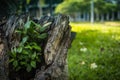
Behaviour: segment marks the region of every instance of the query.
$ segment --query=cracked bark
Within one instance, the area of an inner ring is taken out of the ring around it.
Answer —
[[[67,51],[71,42],[70,39],[71,31],[70,33],[69,18],[67,16],[63,16],[59,15],[61,16],[57,16],[51,26],[53,26],[53,29],[50,30],[50,32],[47,43],[45,47],[44,53],[45,59],[46,64],[51,66],[49,66],[49,67],[43,70],[38,72],[36,75],[34,80],[47,80],[45,79],[50,80],[48,79],[53,80],[68,80],[68,76],[67,73],[68,75],[67,64]]]

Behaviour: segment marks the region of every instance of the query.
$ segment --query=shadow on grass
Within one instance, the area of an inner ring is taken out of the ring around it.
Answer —
[[[74,40],[76,36],[76,32],[73,32],[72,30],[71,35],[71,42],[73,42],[73,40]]]
[[[103,32],[96,30],[86,30],[79,33],[77,33],[76,37],[73,42],[72,45],[73,46],[69,49],[68,56],[69,74],[69,80],[120,80],[120,47],[120,33],[112,32]]]

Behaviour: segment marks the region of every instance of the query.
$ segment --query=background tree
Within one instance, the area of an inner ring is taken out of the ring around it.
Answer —
[[[62,13],[71,15],[71,14],[75,16],[76,14],[80,16],[80,18],[83,18],[85,22],[86,21],[89,20],[90,10],[90,1],[92,0],[64,0],[63,2],[56,7],[55,12],[56,13]],[[118,13],[118,17],[120,12],[118,11],[119,9],[119,0],[93,0],[94,2],[94,12],[96,16],[97,17],[95,17],[97,21],[102,20],[100,21],[104,21],[104,19],[111,20],[109,19],[114,20],[114,17],[116,20],[115,14],[116,10]],[[106,16],[108,17],[105,17]]]

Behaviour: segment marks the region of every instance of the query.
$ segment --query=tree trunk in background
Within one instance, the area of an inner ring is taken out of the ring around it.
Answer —
[[[100,17],[98,12],[96,15],[96,20],[99,21],[100,20],[99,17]]]
[[[110,20],[110,16],[109,13],[107,13],[106,18],[108,20]]]
[[[87,13],[83,12],[83,21],[86,21],[86,14]]]
[[[40,0],[39,0],[37,4],[38,6],[38,10],[36,12],[36,18],[40,19],[40,17],[41,17],[43,13],[42,12],[42,8],[40,4]]]
[[[91,9],[90,7],[91,11],[91,22],[93,25],[94,21],[94,0],[91,0]]]
[[[79,12],[79,21],[81,21],[81,12]]]
[[[117,14],[119,21],[120,19],[120,11],[118,11],[118,16]]]
[[[112,12],[112,16],[111,20],[113,21],[115,17],[114,12]]]
[[[74,17],[74,21],[77,21],[77,13],[75,11],[73,15]]]
[[[91,20],[90,19],[90,15],[91,14],[87,13],[87,21]]]
[[[76,21],[80,21],[78,20],[80,19],[79,12],[76,12]]]
[[[101,22],[105,21],[104,20],[104,14],[101,14]]]

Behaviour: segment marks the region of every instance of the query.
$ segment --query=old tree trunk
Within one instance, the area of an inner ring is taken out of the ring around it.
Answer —
[[[13,76],[15,80],[66,80],[68,79],[67,64],[67,51],[69,47],[71,42],[70,37],[71,33],[70,31],[69,20],[68,16],[62,15],[56,15],[58,16],[50,17],[46,16],[42,18],[39,20],[32,20],[41,25],[43,25],[48,22],[49,22],[53,23],[49,25],[46,31],[48,33],[48,37],[46,41],[44,41],[44,43],[43,48],[44,46],[43,53],[43,60],[41,64],[37,68],[34,73],[31,74],[34,76],[26,78],[25,78],[27,74],[22,75],[22,79],[21,76]],[[18,42],[14,36],[13,38],[14,32],[14,31],[17,27],[21,27],[23,24],[21,23],[25,23],[27,18],[27,16],[25,15],[20,16],[16,16],[14,15],[9,18],[4,20],[3,18],[1,22],[0,23],[0,80],[13,80],[13,78],[10,78],[10,75],[13,74],[18,74],[16,73],[11,72],[9,65],[9,61],[8,50],[9,52],[11,48],[17,45]],[[20,73],[17,75],[22,74],[24,73]]]

